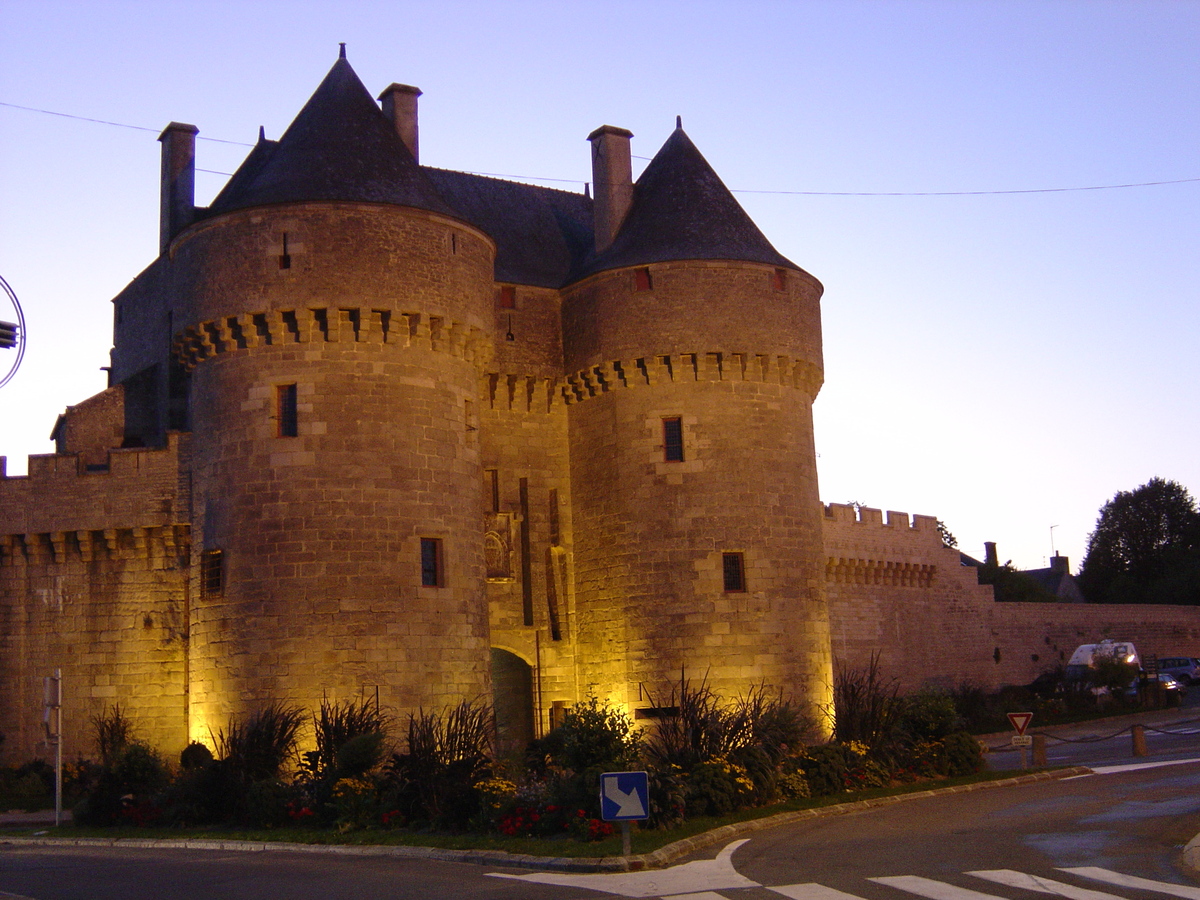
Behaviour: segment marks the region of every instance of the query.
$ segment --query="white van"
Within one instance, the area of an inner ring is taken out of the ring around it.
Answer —
[[[1135,647],[1131,642],[1105,640],[1100,642],[1081,645],[1074,651],[1064,671],[1064,676],[1067,681],[1087,681],[1089,670],[1095,669],[1098,659],[1114,659],[1131,664],[1140,670],[1141,666],[1140,658]]]

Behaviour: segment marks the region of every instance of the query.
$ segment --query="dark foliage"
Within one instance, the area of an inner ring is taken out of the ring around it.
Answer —
[[[1181,484],[1156,477],[1131,492],[1118,492],[1100,511],[1095,530],[1090,536],[1078,579],[1081,590],[1091,603],[1153,603],[1200,604],[1200,516],[1194,499]]]
[[[1002,565],[991,563],[984,563],[977,568],[978,584],[994,586],[995,599],[999,602],[1058,602],[1057,596],[1048,590],[1032,577],[1015,569],[1010,561]]]
[[[301,708],[272,702],[244,721],[231,719],[226,729],[219,729],[214,738],[220,760],[236,779],[247,783],[277,777],[286,764],[294,758],[299,731],[306,719]]]
[[[491,774],[495,731],[494,714],[490,705],[465,701],[443,714],[420,711],[409,716],[407,753],[393,755],[385,769],[384,804],[389,810],[397,810],[405,821],[430,823],[435,826],[455,829],[462,828],[479,815],[479,796],[474,787]]]
[[[880,670],[878,654],[873,654],[866,669],[841,669],[835,674],[834,695],[834,737],[840,743],[859,742],[882,757],[890,757],[896,752],[901,735],[903,705],[899,697],[899,681],[894,678],[885,678]]]

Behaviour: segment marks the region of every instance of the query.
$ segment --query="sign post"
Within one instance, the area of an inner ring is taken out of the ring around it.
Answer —
[[[643,820],[649,818],[648,785],[648,773],[641,771],[602,773],[601,778],[600,800],[602,821],[620,821],[622,832],[622,853],[627,857],[631,855],[630,821]]]
[[[1016,733],[1012,738],[1012,746],[1020,748],[1022,770],[1028,767],[1028,749],[1032,744],[1032,736],[1025,733],[1034,713],[1028,712],[1009,712],[1007,716]]]
[[[43,719],[48,741],[55,746],[55,827],[61,825],[62,807],[62,679],[61,669],[56,669],[54,675],[44,677],[43,687],[44,691]]]

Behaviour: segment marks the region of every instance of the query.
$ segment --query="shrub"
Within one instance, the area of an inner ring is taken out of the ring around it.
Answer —
[[[920,740],[940,740],[962,726],[953,699],[949,694],[935,691],[923,691],[904,697],[901,706],[901,715],[900,726],[911,739]]]
[[[813,796],[800,757],[791,757],[784,760],[780,768],[778,779],[778,791],[784,798],[789,800],[806,799]]]
[[[100,714],[90,717],[94,743],[102,766],[110,766],[125,748],[133,739],[134,729],[131,720],[127,717],[119,704],[115,704],[111,709],[105,707]]]
[[[946,736],[943,742],[945,747],[947,763],[947,774],[951,776],[960,776],[973,774],[982,770],[985,766],[982,749],[978,741],[968,733],[964,731],[958,731]]]
[[[151,824],[158,816],[158,807],[151,802],[170,782],[170,772],[156,752],[146,743],[131,739],[102,771],[91,791],[76,806],[73,817],[78,824],[108,826],[124,819],[138,825]]]
[[[747,804],[755,794],[755,785],[742,767],[723,759],[719,758],[700,763],[689,772],[686,779],[685,794],[686,809],[689,816],[703,815],[718,816],[725,815]]]
[[[880,672],[878,654],[873,654],[867,667],[859,670],[840,670],[835,674],[834,695],[834,738],[841,743],[860,742],[879,754],[890,756],[895,754],[899,740],[903,706],[899,698],[899,682],[895,679],[885,679]]]
[[[567,711],[562,724],[551,733],[555,739],[547,744],[552,763],[560,767],[578,773],[593,769],[623,769],[637,762],[640,754],[641,735],[625,713],[591,696],[588,701]]]
[[[336,778],[361,776],[381,763],[384,755],[384,741],[392,720],[381,711],[378,703],[350,701],[332,704],[323,699],[319,711],[312,715],[316,749],[305,754],[305,769],[314,778],[332,777]]]
[[[444,714],[419,711],[409,716],[407,754],[393,754],[386,768],[384,783],[384,805],[389,811],[394,810],[407,820],[427,821],[440,826],[456,828],[463,827],[480,815],[480,798],[475,786],[491,774],[493,741],[495,732],[493,711],[490,706],[476,702],[464,701]]]
[[[846,788],[850,766],[845,745],[838,743],[830,743],[809,748],[797,760],[813,796],[822,796],[844,792]]]
[[[214,738],[220,760],[236,779],[249,782],[276,777],[294,755],[299,731],[304,721],[303,712],[297,707],[272,702],[243,721],[231,718],[226,729],[219,729]]]

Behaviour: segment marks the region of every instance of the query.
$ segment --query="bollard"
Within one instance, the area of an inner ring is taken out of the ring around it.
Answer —
[[[1145,729],[1143,725],[1136,724],[1131,727],[1132,743],[1132,751],[1134,757],[1146,757],[1148,753],[1145,736]]]
[[[1046,744],[1046,736],[1043,734],[1034,734],[1032,742],[1033,765],[1036,767],[1043,767],[1047,766]]]

